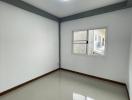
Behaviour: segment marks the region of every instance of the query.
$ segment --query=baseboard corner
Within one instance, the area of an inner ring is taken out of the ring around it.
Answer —
[[[0,92],[0,96],[6,95],[6,94],[10,93],[10,92],[15,90],[28,84],[39,79],[52,73],[59,70],[61,68],[56,68],[58,69],[55,69],[51,71],[40,76],[30,80],[19,85],[9,89],[2,92]]]

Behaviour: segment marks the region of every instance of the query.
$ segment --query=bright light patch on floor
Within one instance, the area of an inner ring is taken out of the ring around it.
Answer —
[[[62,0],[60,1],[67,2],[71,0],[69,0]]]
[[[95,100],[93,98],[87,97],[86,100]]]
[[[77,93],[73,93],[73,100],[94,100],[94,99],[87,96],[87,97],[83,95]]]
[[[82,95],[77,93],[73,93],[73,100],[85,100],[85,96]]]

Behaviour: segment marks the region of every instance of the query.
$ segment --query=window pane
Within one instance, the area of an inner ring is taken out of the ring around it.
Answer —
[[[88,50],[87,48],[88,52],[88,55],[93,55],[94,53],[94,30],[89,30],[89,39]]]
[[[89,40],[88,49],[87,49],[88,51],[88,55],[96,55],[97,54],[98,56],[98,54],[103,55],[104,55],[105,50],[105,46],[106,34],[106,29],[96,29],[94,30],[89,30]]]
[[[78,54],[86,54],[86,44],[73,44],[73,53]]]
[[[73,32],[73,41],[80,40],[87,40],[87,31],[77,31]]]
[[[105,49],[105,41],[106,37],[105,39],[106,31],[106,29],[97,29],[95,30],[94,31],[94,51],[95,53],[104,55]]]

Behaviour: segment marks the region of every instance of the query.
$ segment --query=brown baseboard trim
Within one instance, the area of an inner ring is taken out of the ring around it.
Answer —
[[[130,97],[127,85],[125,83],[125,87],[127,92],[128,100],[130,100]]]
[[[108,79],[103,78],[91,75],[86,74],[79,72],[67,69],[61,68],[59,69],[62,70],[74,73],[85,76],[93,78],[100,80],[109,82],[114,83],[116,84],[125,86],[127,92],[128,100],[130,100],[130,97],[128,89],[126,84],[124,83],[119,82]]]
[[[79,72],[67,69],[63,68],[60,68],[60,70],[63,70],[67,71],[78,74],[89,77],[101,80],[113,83],[121,85],[125,85],[127,84],[119,82],[112,80],[103,78],[91,75],[86,74]]]
[[[58,69],[60,68],[56,69],[52,71],[38,77],[28,81],[17,86],[12,88],[0,93],[0,96],[4,95],[12,91],[17,89],[30,83],[44,77],[45,76],[46,76],[58,70],[60,70]]]
[[[103,78],[91,75],[86,74],[79,72],[67,69],[61,68],[59,69],[62,70],[74,73],[85,76],[93,78],[100,80],[109,82],[114,83],[119,85],[123,85],[126,89],[128,98],[128,100],[130,100],[130,97],[128,89],[126,84],[124,83],[119,82],[108,79]]]
[[[5,95],[10,92],[17,89],[30,83],[44,77],[45,76],[46,76],[56,71],[61,70],[62,70],[74,73],[79,74],[85,76],[90,77],[101,80],[105,81],[110,82],[121,85],[124,85],[126,89],[128,97],[128,100],[130,100],[130,96],[128,90],[127,85],[124,83],[119,82],[107,79],[102,78],[95,76],[90,75],[79,72],[74,71],[67,69],[61,68],[57,68],[59,69],[56,69],[52,71],[38,77],[28,81],[24,83],[12,88],[0,93],[0,96]]]

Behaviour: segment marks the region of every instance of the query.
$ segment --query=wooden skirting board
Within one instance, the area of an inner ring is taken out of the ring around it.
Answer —
[[[58,70],[60,70],[58,69],[60,68],[56,69],[47,73],[33,79],[21,84],[17,86],[7,90],[1,93],[0,92],[0,96],[4,95],[12,91],[17,89],[30,83],[44,77]]]
[[[109,82],[121,85],[125,86],[127,92],[128,98],[128,100],[130,100],[130,98],[127,86],[125,83],[123,83],[111,80],[102,78],[96,76],[85,74],[80,72],[74,71],[67,69],[62,68],[58,68],[58,69],[52,71],[43,75],[33,79],[24,83],[12,88],[5,91],[1,93],[0,92],[0,96],[4,95],[8,93],[21,87],[26,85],[27,84],[28,84],[41,78],[53,73],[53,72],[61,70],[70,72],[74,73],[85,76],[93,78],[100,80]]]
[[[100,80],[109,82],[114,83],[116,84],[125,86],[127,92],[128,98],[128,100],[130,100],[129,92],[126,84],[124,83],[119,82],[107,79],[95,76],[86,74],[79,72],[67,69],[61,68],[59,69],[62,70],[74,73],[85,76],[89,77]]]

